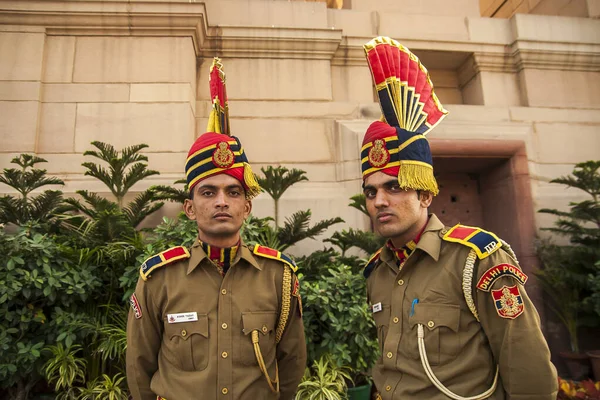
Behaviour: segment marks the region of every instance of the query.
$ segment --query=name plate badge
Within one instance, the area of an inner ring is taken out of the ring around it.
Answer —
[[[374,313],[382,311],[382,306],[381,302],[377,303],[372,306],[372,312]]]
[[[167,319],[168,323],[176,323],[187,322],[198,321],[198,319],[197,312],[186,312],[182,313],[170,314],[167,315]]]

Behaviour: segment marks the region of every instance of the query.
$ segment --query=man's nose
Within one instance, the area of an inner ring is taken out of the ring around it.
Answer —
[[[226,196],[224,192],[225,191],[218,191],[215,197],[216,203],[214,204],[218,207],[225,207],[228,205]]]
[[[389,204],[387,197],[384,191],[382,190],[378,190],[375,195],[374,204],[376,208],[383,208],[388,206]]]

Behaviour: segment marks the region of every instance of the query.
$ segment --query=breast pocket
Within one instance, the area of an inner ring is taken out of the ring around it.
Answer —
[[[454,359],[458,354],[460,347],[460,340],[458,332],[460,320],[460,309],[459,305],[426,303],[420,303],[414,306],[414,314],[409,317],[409,325],[411,330],[408,334],[407,342],[408,346],[407,353],[414,359],[420,359],[417,335],[418,325],[421,324],[424,329],[424,341],[427,358],[431,365],[437,365],[446,363]]]
[[[242,329],[243,337],[237,341],[238,349],[237,353],[242,364],[247,365],[258,365],[252,341],[252,331],[258,331],[259,347],[265,362],[268,366],[272,362],[275,356],[276,343],[275,343],[277,312],[242,312]]]
[[[187,371],[196,371],[203,370],[207,367],[209,358],[209,341],[208,318],[207,314],[198,314],[198,320],[178,323],[170,323],[166,322],[165,328],[164,339],[169,359],[178,364],[181,369]]]
[[[380,351],[380,354],[382,354],[385,340],[389,328],[390,316],[390,306],[383,306],[381,311],[376,312],[372,314],[377,328],[378,340],[379,347]]]

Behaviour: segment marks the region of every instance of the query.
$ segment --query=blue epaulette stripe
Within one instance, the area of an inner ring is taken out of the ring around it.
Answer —
[[[292,269],[295,273],[297,271],[297,267],[295,263],[291,258],[280,252],[279,255],[280,259],[286,262]]]
[[[145,261],[142,269],[142,273],[145,273],[154,266],[162,262],[163,261],[160,255],[160,254],[153,256]]]

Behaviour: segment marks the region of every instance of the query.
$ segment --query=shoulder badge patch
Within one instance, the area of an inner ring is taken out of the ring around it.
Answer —
[[[298,268],[293,260],[289,257],[277,250],[269,248],[270,247],[263,246],[256,244],[253,250],[253,254],[267,258],[278,260],[286,264],[291,268],[293,272],[296,272]]]
[[[497,313],[500,317],[510,319],[515,319],[524,312],[524,304],[517,285],[509,287],[505,285],[500,289],[491,291],[494,300]]]
[[[507,276],[511,277],[515,279],[522,285],[526,283],[528,276],[517,267],[509,264],[499,264],[489,269],[482,275],[477,284],[477,288],[483,291],[489,292],[494,282],[498,279],[502,277]]]
[[[183,259],[191,257],[188,249],[182,246],[177,246],[164,251],[147,259],[140,268],[140,275],[144,281],[148,279],[153,271],[158,268],[172,263],[178,260]]]
[[[302,305],[302,301],[300,291],[300,285],[298,277],[295,276],[294,282],[293,285],[292,296],[296,297],[298,302],[298,307],[299,315],[301,318],[303,314]]]
[[[445,241],[460,243],[474,249],[479,259],[483,259],[494,253],[496,251],[502,246],[500,239],[494,234],[475,227],[470,227],[458,224],[451,228],[443,237]]]
[[[380,254],[383,248],[380,249],[374,253],[368,261],[363,271],[364,278],[368,278],[375,267],[376,266],[379,259]]]
[[[136,319],[138,319],[142,318],[142,311],[136,296],[134,292],[130,298],[130,304],[133,312]]]

